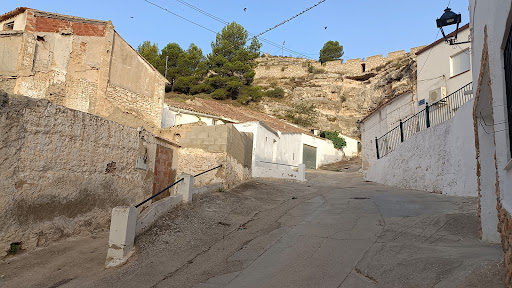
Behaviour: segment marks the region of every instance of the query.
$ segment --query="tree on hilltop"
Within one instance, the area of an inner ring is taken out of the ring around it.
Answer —
[[[322,64],[328,61],[338,60],[344,55],[343,46],[338,43],[340,42],[336,41],[329,41],[325,43],[323,47],[320,51],[320,56],[319,60]]]
[[[136,50],[136,51],[152,65],[158,70],[161,72],[159,68],[161,67],[161,63],[159,53],[158,45],[154,42],[152,45],[150,41],[144,41],[141,45],[140,44]]]

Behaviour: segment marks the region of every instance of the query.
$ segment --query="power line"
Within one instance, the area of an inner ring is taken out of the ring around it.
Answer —
[[[429,50],[429,54],[428,54],[426,59],[422,67],[417,74],[419,75],[425,66],[428,61],[428,59],[433,49],[433,48],[432,46]],[[436,40],[437,42],[437,38],[439,34],[440,30],[438,30],[435,38],[433,42],[432,42],[433,44]]]
[[[308,56],[303,53],[295,51],[291,49],[284,47],[283,49],[282,45],[276,43],[264,38],[258,36],[248,31],[248,34],[252,37],[258,38],[259,39],[263,42],[272,46],[279,48],[296,55],[301,56],[308,59],[314,60],[316,60]],[[185,1],[181,0],[174,0],[196,11],[217,21],[225,25],[229,25],[229,22],[218,17],[193,5]],[[187,21],[191,22],[195,24],[193,21],[187,20]],[[323,2],[327,0],[323,0],[318,3]],[[211,32],[213,30],[207,29]],[[146,0],[144,1],[148,2],[150,1]],[[171,14],[175,15],[177,14],[173,13]],[[183,19],[185,18],[183,17],[179,17]],[[165,9],[163,9],[167,11],[169,10]],[[202,27],[201,24],[200,27]]]
[[[255,37],[259,37],[264,34],[270,31],[275,29],[280,26],[281,26],[299,16],[310,10],[326,1],[327,0],[322,0],[320,1],[314,5],[306,9],[292,17],[287,19],[271,28],[270,28],[259,34]]]

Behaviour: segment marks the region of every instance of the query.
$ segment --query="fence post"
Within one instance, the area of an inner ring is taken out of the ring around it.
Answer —
[[[194,182],[194,178],[192,175],[186,174],[182,174],[177,178],[183,178],[183,179],[178,185],[178,194],[182,194],[183,196],[183,201],[186,202],[192,201]]]
[[[426,116],[426,127],[429,128],[430,126],[429,108],[429,106],[428,102],[426,102],[426,106],[425,110]]]
[[[400,120],[399,124],[400,130],[401,142],[404,142],[404,138],[403,127],[403,123],[401,119]]]
[[[377,159],[380,159],[379,152],[378,140],[376,136],[375,138],[376,147],[376,151]]]
[[[131,255],[132,250],[134,246],[134,242],[136,230],[137,216],[137,209],[134,207],[115,207],[112,211],[109,240],[109,248],[107,254],[106,268],[121,266],[120,265],[124,264]]]

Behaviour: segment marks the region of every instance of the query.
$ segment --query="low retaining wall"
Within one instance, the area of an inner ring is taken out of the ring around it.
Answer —
[[[286,166],[278,164],[272,163],[273,164],[267,163],[257,163],[256,162],[257,166],[253,167],[253,176],[256,178],[271,178],[291,180],[302,181],[306,181],[305,174],[305,164],[299,164],[297,168],[290,166]]]
[[[476,157],[472,112],[474,99],[461,106],[452,119],[441,124],[423,131],[415,135],[399,145],[393,152],[378,160],[370,167],[365,177],[367,180],[391,186],[459,196],[477,196]]]

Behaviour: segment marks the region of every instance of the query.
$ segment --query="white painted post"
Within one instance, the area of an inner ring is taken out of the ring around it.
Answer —
[[[134,207],[128,207],[115,207],[112,211],[109,240],[109,248],[107,254],[107,259],[106,266],[107,268],[120,266],[120,265],[124,264],[131,255],[132,250],[134,246],[134,242],[137,219],[137,209]]]
[[[178,177],[179,179],[183,178],[183,182],[182,180],[178,185],[178,193],[183,195],[183,201],[186,202],[192,201],[193,192],[194,186],[194,178],[192,175],[186,174],[182,174]]]
[[[305,173],[306,169],[306,168],[305,164],[299,164],[298,169],[298,180],[301,181],[306,181]]]

